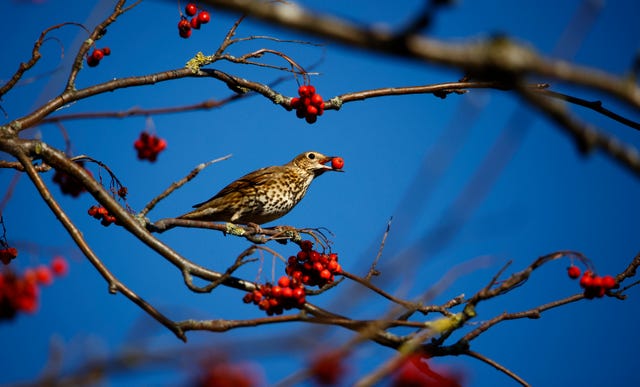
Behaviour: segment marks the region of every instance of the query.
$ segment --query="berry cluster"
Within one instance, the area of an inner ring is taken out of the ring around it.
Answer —
[[[82,184],[75,177],[71,176],[64,172],[57,170],[56,171],[53,177],[53,182],[59,185],[63,194],[69,195],[73,197],[78,197],[82,193],[86,191]],[[83,168],[84,168],[84,163],[77,163]],[[91,175],[91,171],[87,170],[86,171]]]
[[[590,270],[586,270],[580,279],[579,284],[584,290],[584,295],[586,299],[600,298],[604,296],[607,291],[617,286],[615,278],[610,275],[601,276],[597,275]],[[580,277],[581,271],[577,266],[572,265],[567,268],[567,275],[572,279],[576,279]]]
[[[48,285],[52,284],[55,276],[60,276],[66,274],[68,270],[68,265],[65,259],[60,256],[56,256],[52,261],[50,266],[40,265],[34,268],[28,268],[20,275],[10,270],[6,270],[0,273],[0,319],[11,319],[15,317],[18,312],[34,313],[37,310],[39,301],[40,285]]]
[[[303,85],[298,88],[299,97],[293,97],[290,101],[290,106],[292,109],[296,109],[296,116],[299,118],[305,118],[309,124],[316,122],[318,116],[321,116],[324,112],[324,100],[320,95],[316,93],[315,87],[311,85]]]
[[[276,285],[267,283],[248,293],[243,298],[244,303],[253,303],[269,315],[282,314],[284,310],[302,306],[305,302],[306,292],[304,286],[323,286],[333,282],[335,274],[341,273],[341,267],[338,261],[337,253],[323,254],[313,250],[313,243],[307,239],[299,243],[301,249],[296,256],[289,257],[286,269],[286,276],[280,277]]]
[[[95,48],[93,51],[90,55],[88,54],[86,58],[87,65],[90,67],[96,67],[105,56],[109,56],[111,53],[111,51],[109,47],[105,47],[101,49]]]
[[[17,257],[18,253],[17,249],[14,247],[7,247],[0,249],[0,260],[3,264],[8,265],[11,261]]]
[[[193,387],[248,387],[265,385],[260,382],[260,377],[254,364],[250,363],[232,363],[228,360],[219,356],[215,356],[206,360],[200,367],[202,369],[196,380],[188,384]]]
[[[140,136],[134,143],[134,147],[137,151],[137,155],[138,159],[143,160],[148,160],[151,162],[155,162],[159,153],[163,151],[167,146],[166,140],[152,134],[145,132],[141,132]]]
[[[345,356],[338,351],[328,351],[317,355],[313,358],[309,367],[309,372],[312,378],[318,385],[331,386],[339,385],[347,370],[345,364]]]
[[[190,37],[192,33],[192,29],[200,29],[201,25],[209,23],[211,19],[210,12],[203,10],[198,11],[197,6],[193,3],[188,3],[185,7],[185,12],[187,16],[191,17],[190,20],[182,14],[181,19],[178,24],[179,36],[186,39]]]
[[[286,276],[282,276],[275,286],[269,283],[262,285],[253,291],[246,294],[242,300],[246,303],[253,303],[263,310],[269,315],[278,314],[282,314],[284,310],[288,310],[293,308],[302,306],[305,302],[305,288],[299,283]]]
[[[93,205],[88,209],[88,214],[96,219],[101,220],[101,224],[106,227],[113,223],[119,225],[118,220],[114,216],[110,214],[106,208],[99,206]]]
[[[399,366],[392,376],[391,387],[422,386],[459,387],[464,385],[465,375],[448,369],[432,367],[426,360],[424,356],[416,353],[408,356]]]
[[[312,249],[314,244],[310,241],[306,240],[300,243],[301,250],[294,256],[289,257],[286,272],[293,280],[307,286],[317,286],[322,287],[334,281],[334,275],[341,273],[341,267],[338,261],[338,257],[336,253],[322,254]]]

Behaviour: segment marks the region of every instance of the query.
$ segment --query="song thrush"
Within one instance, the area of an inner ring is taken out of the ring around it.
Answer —
[[[324,164],[330,162],[333,158],[314,151],[308,151],[297,156],[287,164],[279,166],[271,166],[254,171],[229,184],[218,193],[207,201],[194,205],[196,209],[179,217],[183,219],[211,221],[223,221],[241,224],[263,224],[282,217],[295,207],[305,195],[313,179],[328,171],[343,171]]]

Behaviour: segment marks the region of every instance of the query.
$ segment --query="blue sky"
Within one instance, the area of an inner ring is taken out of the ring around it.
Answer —
[[[344,157],[346,174],[324,174],[312,186],[305,200],[280,222],[301,227],[328,227],[344,268],[359,275],[366,273],[390,217],[393,223],[382,260],[380,284],[390,292],[409,297],[419,296],[454,266],[486,255],[491,263],[458,278],[433,301],[440,304],[457,295],[475,293],[510,259],[516,272],[539,256],[561,249],[578,250],[593,260],[600,273],[618,274],[638,251],[637,231],[639,179],[599,152],[584,158],[569,138],[546,120],[532,115],[517,97],[506,92],[479,90],[442,100],[429,95],[388,97],[347,104],[339,111],[328,111],[312,126],[257,95],[213,110],[152,117],[157,133],[169,143],[155,164],[137,161],[132,143],[146,126],[145,117],[64,122],[76,154],[87,154],[109,165],[129,189],[129,205],[136,210],[199,163],[232,153],[233,158],[210,167],[150,213],[152,220],[181,214],[242,174],[263,166],[285,163],[302,151],[313,150]],[[123,297],[110,295],[102,278],[72,247],[72,241],[23,177],[4,215],[9,239],[20,247],[19,268],[48,261],[57,251],[71,257],[71,274],[43,291],[40,312],[0,325],[2,383],[30,379],[45,367],[53,343],[63,343],[66,368],[85,358],[114,355],[131,346],[184,351],[205,347],[225,347],[239,358],[265,366],[264,379],[273,384],[304,364],[305,354],[324,345],[339,346],[353,335],[341,329],[292,325],[239,330],[223,334],[189,333],[189,344],[182,344]],[[633,354],[640,337],[636,327],[638,304],[637,289],[632,289],[626,302],[610,299],[584,301],[545,313],[541,319],[505,322],[473,341],[473,349],[505,365],[533,385],[639,385]],[[87,194],[76,200],[62,196],[54,185],[51,189],[113,274],[172,318],[255,318],[262,312],[241,303],[242,293],[225,289],[203,296],[187,291],[176,269],[116,227],[104,228],[85,214],[94,201]],[[109,45],[113,53],[97,67],[81,70],[78,88],[121,77],[179,68],[198,51],[213,53],[236,16],[212,10],[212,21],[186,41],[177,35],[178,11],[174,2],[144,2],[112,25],[99,46]],[[280,50],[307,67],[319,61],[311,81],[325,99],[344,93],[382,87],[417,85],[454,81],[462,77],[459,71],[396,58],[388,58],[330,43],[322,47],[260,41],[231,48],[235,56],[261,45]],[[556,43],[581,1],[493,2],[459,2],[439,13],[428,35],[458,42],[504,33],[529,44],[542,53],[552,56]],[[20,61],[26,60],[40,31],[52,24],[75,20],[91,28],[111,9],[111,2],[49,1],[39,5],[10,1],[0,3],[3,35],[0,78],[7,79]],[[575,62],[621,75],[627,72],[640,46],[637,2],[627,0],[603,3],[575,55]],[[59,113],[107,111],[187,105],[231,95],[226,86],[214,80],[188,79],[111,93],[75,103]],[[9,120],[20,116],[60,91],[70,58],[85,35],[77,27],[66,27],[53,34],[59,39],[43,45],[43,59],[29,75],[42,75],[59,68],[53,75],[22,83],[2,99]],[[544,267],[524,286],[497,301],[481,304],[475,324],[505,311],[521,311],[580,291],[565,275],[566,259]],[[159,237],[191,260],[222,271],[248,242],[205,231],[175,229]],[[420,1],[381,3],[353,2],[302,2],[311,8],[356,20],[397,27],[419,7]],[[358,318],[382,317],[390,305],[375,296],[348,283],[312,301]],[[438,358],[435,363],[464,370],[470,385],[516,385],[504,375],[477,360],[462,358]],[[110,378],[110,385],[173,384],[183,381],[184,360],[176,359],[166,371]],[[394,352],[365,343],[352,354],[350,380],[380,364]],[[626,142],[640,146],[637,132],[582,108],[571,107],[578,115]],[[262,35],[318,41],[247,19],[239,28],[238,36]],[[221,63],[221,70],[267,84],[283,75],[275,71]],[[56,125],[45,125],[27,132],[62,148],[65,142]],[[476,200],[464,223],[444,237],[438,231],[455,222],[455,205]],[[477,188],[461,196],[487,157],[497,158],[477,181],[489,183],[486,193]],[[291,332],[309,340],[295,341],[296,354],[277,347]],[[599,97],[580,89],[554,84],[554,89],[590,99]],[[294,96],[298,85],[292,79],[277,86],[279,92]],[[639,114],[606,99],[605,104],[637,121]],[[266,256],[261,280],[271,280],[271,257]],[[258,265],[241,269],[243,277],[255,279]],[[285,256],[296,253],[294,246],[271,246]],[[6,187],[14,173],[1,171],[0,186]],[[493,144],[506,135],[507,145],[496,150]]]

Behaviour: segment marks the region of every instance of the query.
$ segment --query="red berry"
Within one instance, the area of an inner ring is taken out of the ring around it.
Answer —
[[[304,288],[300,287],[293,289],[293,297],[297,299],[301,299],[304,298],[305,294]]]
[[[185,7],[185,13],[189,16],[194,16],[197,12],[197,6],[193,3],[188,3]]]
[[[336,385],[340,385],[340,382],[346,371],[346,367],[342,364],[343,358],[339,353],[327,352],[316,357],[312,363],[309,370],[312,377],[316,382],[316,384],[325,386]]]
[[[12,260],[16,258],[18,253],[17,249],[13,247],[7,247],[9,248],[0,249],[0,260],[3,264],[8,265],[11,261]],[[0,300],[1,298],[2,290],[0,287]]]
[[[306,108],[307,115],[310,116],[317,116],[318,112],[318,108],[313,105],[308,105]]]
[[[316,93],[316,90],[314,86],[310,85],[308,85],[307,88],[307,92],[309,97],[310,97]]]
[[[580,269],[576,266],[572,265],[567,268],[568,275],[571,279],[575,279],[579,277],[581,273]]]
[[[320,277],[325,280],[330,280],[332,275],[330,271],[326,269],[320,271]]]
[[[207,11],[201,11],[198,15],[197,17],[199,21],[201,24],[205,24],[209,23],[210,19],[210,13]]]
[[[592,284],[591,286],[595,288],[603,288],[603,280],[601,276],[597,276],[597,275],[592,278]]]
[[[186,30],[180,30],[179,33],[180,37],[184,38],[186,39],[190,37],[192,33],[192,30],[190,29]]]
[[[291,98],[290,103],[291,108],[297,109],[300,105],[300,98],[296,97],[292,97],[294,98]]]
[[[88,56],[86,59],[87,65],[90,67],[95,67],[99,64],[99,60],[94,59],[94,57],[92,56]]]
[[[313,94],[311,97],[311,104],[319,108],[322,107],[324,107],[324,102],[322,97],[318,94]]]
[[[591,271],[587,270],[588,271],[585,271],[581,278],[579,283],[582,288],[589,288],[593,286],[593,275]]]
[[[181,19],[178,24],[178,29],[182,31],[183,30],[190,30],[191,28],[189,21],[186,19]]]
[[[302,251],[311,251],[313,247],[313,242],[312,242],[309,240],[304,240],[300,242],[300,247]]]
[[[106,47],[102,48],[102,49],[104,56],[109,56],[111,53],[111,51],[109,47]]]
[[[300,261],[306,261],[308,258],[308,252],[304,250],[302,250],[297,253],[297,259]]]
[[[275,298],[280,298],[282,295],[282,287],[278,286],[273,286],[271,292],[271,296]]]
[[[317,115],[307,115],[305,118],[307,122],[307,123],[312,124],[316,122],[317,120]]]
[[[67,274],[69,269],[67,260],[64,257],[60,256],[54,256],[50,264],[51,269],[54,275],[58,276],[62,276]]]
[[[200,29],[201,25],[201,24],[198,18],[196,17],[192,17],[190,21],[190,26],[194,29]]]
[[[53,274],[50,268],[44,265],[39,265],[41,266],[36,267],[35,271],[36,279],[39,284],[48,285],[52,284],[53,282]]]
[[[268,299],[264,299],[260,301],[258,305],[259,309],[267,311],[270,307],[270,303]]]
[[[243,300],[244,303],[251,303],[253,300],[253,293],[251,292],[249,292],[244,295]]]
[[[292,298],[293,296],[293,289],[292,289],[289,287],[284,287],[282,290],[282,297],[285,298]]]
[[[286,276],[281,276],[278,281],[278,285],[283,288],[288,288],[290,285],[290,278]]]
[[[309,252],[309,260],[312,262],[316,262],[320,261],[321,256],[317,251],[313,250]]]
[[[94,49],[94,50],[91,55],[92,58],[98,62],[103,59],[104,55],[104,52],[100,49]]]
[[[298,93],[300,96],[301,97],[305,97],[311,94],[308,91],[308,86],[304,85],[300,85],[298,89]]]
[[[331,161],[332,168],[335,169],[342,169],[344,165],[344,160],[340,157],[334,157]],[[575,267],[577,270],[577,267],[573,266],[571,267]],[[579,274],[579,268],[578,270],[578,276]],[[571,277],[574,278],[576,277]]]
[[[609,290],[607,289],[611,289],[616,286],[616,282],[615,278],[610,275],[605,275],[602,279],[602,285],[604,289]]]

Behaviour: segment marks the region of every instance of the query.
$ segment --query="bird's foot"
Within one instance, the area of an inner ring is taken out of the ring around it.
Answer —
[[[279,226],[275,228],[279,231],[277,241],[284,244],[289,240],[296,243],[302,240],[302,237],[296,228],[291,226]]]
[[[255,235],[263,233],[261,226],[255,223],[249,222],[246,224],[248,228],[253,229],[252,232]]]

